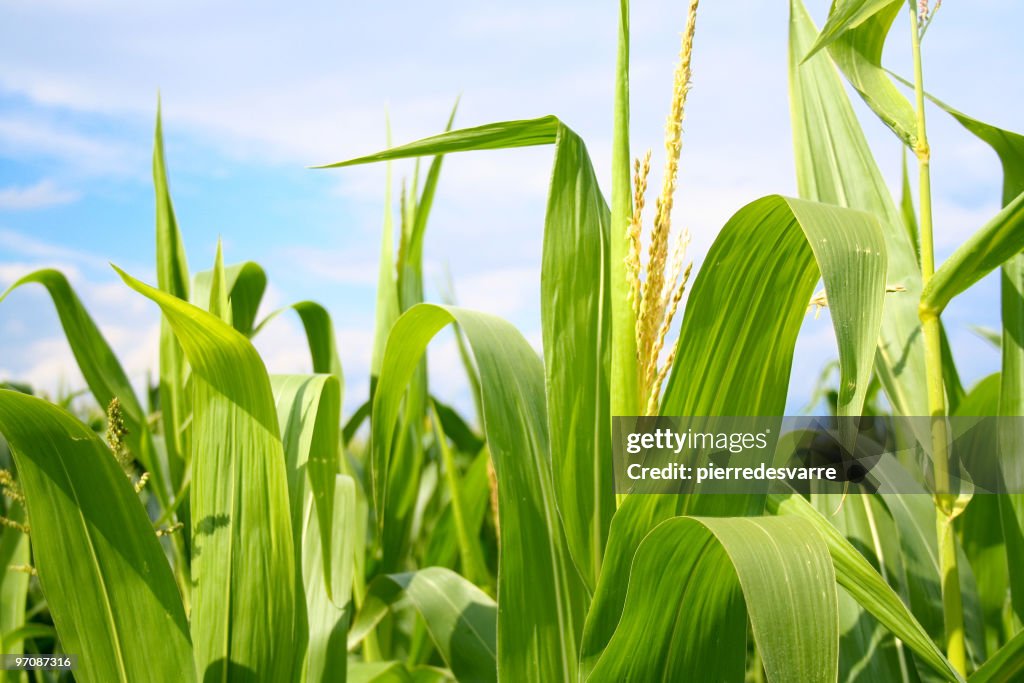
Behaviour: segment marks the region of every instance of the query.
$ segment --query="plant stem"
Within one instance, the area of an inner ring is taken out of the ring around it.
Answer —
[[[946,406],[941,347],[941,326],[939,313],[922,306],[920,314],[925,353],[928,405],[931,421],[932,459],[935,479],[936,523],[939,550],[940,572],[946,642],[946,654],[951,664],[962,674],[966,674],[966,657],[963,612],[957,558],[956,541],[953,526],[955,495],[951,492],[947,450]],[[921,271],[923,285],[927,285],[935,271],[930,172],[930,152],[926,131],[921,43],[917,3],[909,2],[911,21],[917,132],[917,138],[914,150],[919,166]]]

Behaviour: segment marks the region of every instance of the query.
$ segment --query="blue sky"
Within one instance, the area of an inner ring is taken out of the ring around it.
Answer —
[[[457,126],[556,113],[585,138],[601,179],[608,176],[616,2],[313,3],[283,10],[278,3],[183,2],[172,5],[44,0],[0,5],[0,288],[34,267],[64,268],[137,382],[156,361],[157,309],[118,283],[107,262],[153,280],[153,206],[150,159],[157,90],[161,91],[171,187],[193,271],[209,267],[218,236],[223,237],[227,261],[256,260],[271,276],[268,309],[300,299],[318,299],[333,312],[349,384],[346,405],[350,408],[365,398],[384,181],[382,166],[318,172],[305,167],[373,151],[384,146],[384,112],[389,111],[396,143],[439,131],[456,96],[462,94]],[[787,2],[722,3],[705,0],[699,16],[675,222],[693,232],[691,254],[698,267],[717,230],[738,207],[766,193],[795,193],[786,84]],[[460,303],[508,317],[539,347],[539,255],[551,149],[537,148],[448,157],[427,236],[428,286],[450,269]],[[946,1],[925,42],[928,89],[978,118],[1018,130],[1024,92],[1015,82],[1024,58],[1018,32],[1024,9],[1014,0]],[[1000,170],[992,152],[934,111],[930,119],[940,259],[998,209]],[[655,147],[654,168],[660,167],[661,133],[686,2],[633,2],[633,153]],[[43,290],[24,289],[0,305],[0,378],[28,380],[50,390],[83,384]],[[945,316],[963,374],[973,380],[998,368],[998,354],[971,331],[971,325],[998,326],[998,286],[991,277],[955,303]],[[800,337],[789,408],[801,407],[822,365],[836,355],[829,320],[808,318]],[[306,347],[296,320],[281,318],[257,342],[272,372],[308,370]],[[446,337],[430,351],[435,391],[462,403],[465,396],[454,343]],[[864,125],[887,178],[898,181],[900,150],[890,133],[865,113]],[[892,69],[907,72],[906,28],[900,19],[886,57]],[[808,0],[820,24],[829,3]],[[412,167],[397,165],[396,179]]]

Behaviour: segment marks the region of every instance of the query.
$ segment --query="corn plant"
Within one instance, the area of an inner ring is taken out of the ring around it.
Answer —
[[[159,124],[154,152],[158,263],[156,288],[118,271],[126,285],[158,305],[163,314],[157,411],[145,411],[111,350],[60,272],[45,270],[22,279],[48,288],[91,393],[109,413],[106,440],[62,408],[18,392],[0,389],[0,426],[11,452],[0,559],[20,569],[3,573],[0,631],[4,646],[48,638],[80,658],[76,678],[86,681],[188,680],[743,681],[1015,680],[1024,668],[1021,496],[953,496],[941,480],[947,414],[1021,415],[1024,137],[983,124],[936,100],[936,104],[994,147],[1004,164],[1004,208],[945,263],[935,268],[920,43],[937,7],[896,1],[837,1],[820,33],[798,0],[790,6],[790,82],[800,198],[769,195],[742,206],[722,228],[699,268],[687,262],[688,234],[670,225],[698,14],[695,0],[689,6],[666,131],[664,184],[647,212],[649,154],[631,160],[628,1],[620,0],[611,191],[606,202],[582,138],[555,116],[458,129],[330,167],[433,156],[422,191],[416,178],[402,197],[397,257],[389,205],[382,237],[375,345],[369,401],[340,430],[341,370],[328,312],[308,301],[294,306],[308,335],[315,375],[271,377],[251,343],[266,276],[255,263],[226,268],[219,250],[213,269],[190,277],[167,186]],[[612,472],[613,416],[763,416],[781,421],[797,337],[810,303],[829,307],[838,351],[837,415],[860,416],[880,385],[895,415],[928,415],[938,493],[862,495],[766,494],[615,495]],[[541,272],[543,358],[504,319],[452,305],[423,302],[422,244],[444,154],[551,144],[554,157],[544,221]],[[1002,372],[965,391],[943,341],[940,314],[950,300],[999,267],[1003,285]],[[907,189],[898,205],[883,182],[843,88],[840,73],[919,160],[919,215]],[[430,395],[424,359],[430,340],[448,325],[457,327],[485,444],[456,412]],[[914,104],[900,93],[879,60],[890,27],[899,12],[910,15]],[[33,628],[23,609],[35,572],[55,629]],[[1020,434],[1000,433],[1004,456],[1017,452]],[[369,418],[368,444],[355,435]]]

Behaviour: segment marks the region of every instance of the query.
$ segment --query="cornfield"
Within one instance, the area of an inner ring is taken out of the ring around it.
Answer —
[[[672,224],[684,120],[700,20],[697,0],[690,0],[661,152],[636,154],[630,139],[630,28],[628,0],[620,0],[610,199],[604,198],[584,140],[555,115],[455,129],[455,109],[444,133],[310,171],[339,174],[362,164],[388,163],[388,203],[381,235],[372,377],[363,406],[343,419],[344,372],[330,311],[306,300],[257,319],[268,283],[263,267],[250,261],[227,266],[220,247],[210,270],[190,271],[170,192],[159,108],[154,139],[156,282],[150,285],[114,265],[124,284],[162,313],[157,380],[141,397],[64,273],[41,269],[12,284],[0,302],[32,284],[46,288],[99,414],[89,416],[11,385],[0,390],[0,523],[0,653],[21,659],[74,656],[73,670],[0,671],[1,681],[508,681],[994,682],[1024,680],[1024,490],[974,496],[948,467],[949,419],[966,416],[1024,417],[1024,136],[973,119],[926,91],[921,46],[940,2],[836,0],[820,32],[799,0],[789,5],[789,98],[799,197],[765,196],[741,206],[720,230],[702,264],[689,261],[689,232]],[[927,450],[914,483],[897,492],[814,492],[778,486],[766,493],[647,495],[618,491],[612,468],[617,419],[685,416],[783,416],[798,334],[813,307],[828,307],[837,343],[839,377],[831,401],[837,419],[881,414],[925,417]],[[424,298],[424,243],[445,154],[551,146],[553,150],[541,263],[542,355],[512,324],[492,315]],[[936,263],[926,110],[953,118],[997,153],[1004,175],[1001,210],[941,263]],[[950,301],[997,270],[1001,285],[1001,372],[963,387],[941,321]],[[470,416],[433,394],[425,355],[432,338],[453,327],[476,410]],[[271,375],[251,340],[294,311],[305,330],[314,374]],[[866,140],[847,88],[895,135],[905,152],[903,187],[894,199]],[[427,172],[402,190],[393,220],[390,161],[428,158]],[[998,433],[997,458],[1018,475],[1024,432],[1012,419]],[[905,79],[882,66],[883,48],[897,41],[912,52],[914,69]],[[660,188],[647,188],[651,164],[664,164]]]

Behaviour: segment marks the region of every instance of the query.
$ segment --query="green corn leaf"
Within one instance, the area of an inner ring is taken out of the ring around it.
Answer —
[[[554,459],[554,482],[559,509],[572,556],[588,586],[595,586],[614,505],[610,467],[610,390],[608,385],[611,333],[608,288],[609,211],[599,189],[585,145],[575,133],[552,115],[534,120],[505,122],[454,131],[371,155],[330,165],[336,167],[424,155],[555,143],[556,149],[545,223],[542,271],[542,325],[546,360],[548,420],[552,451],[561,455]],[[379,509],[385,509],[381,481],[375,485],[375,500]]]
[[[371,363],[371,399],[375,386],[375,382],[380,373],[387,336],[394,322],[400,316],[395,259],[393,210],[392,203],[392,170],[390,160],[386,165],[386,181],[384,201],[385,211],[382,229],[376,297],[374,341]],[[387,146],[391,148],[391,131],[389,121],[387,127]]]
[[[89,683],[195,680],[188,625],[173,575],[144,509],[130,483],[107,447],[92,430],[64,410],[37,398],[0,389],[0,430],[7,440],[19,471],[19,482],[26,498],[35,567],[64,650],[80,657],[75,679]]]
[[[348,160],[314,167],[319,168],[337,168],[398,159],[473,150],[500,149],[553,144],[562,125],[557,117],[549,115],[541,118],[488,124],[441,134],[372,154]]]
[[[186,467],[184,463],[190,448],[187,427],[191,409],[187,399],[185,381],[187,372],[183,354],[165,318],[161,322],[159,364],[159,400],[172,489],[177,490],[183,482]],[[153,172],[156,212],[156,240],[157,282],[161,290],[185,301],[189,299],[189,273],[184,245],[177,223],[168,184],[162,130],[161,108],[158,100],[153,153]]]
[[[822,49],[828,46],[844,33],[859,26],[882,10],[888,8],[894,4],[894,0],[839,0],[834,2],[827,20],[819,36],[804,58],[804,62]]]
[[[347,655],[346,640],[353,609],[351,598],[358,526],[356,522],[356,491],[354,479],[346,475],[337,475],[333,489],[333,497],[330,544],[325,544],[311,490],[305,499],[302,532],[303,559],[302,563],[309,627],[309,646],[307,657],[305,682],[344,683],[347,669]]]
[[[744,680],[747,616],[769,681],[835,682],[838,657],[838,621],[835,576],[827,547],[813,527],[803,520],[775,518],[683,518],[670,519],[654,529],[636,551],[621,624],[587,681],[662,680]]]
[[[339,382],[331,375],[287,375],[270,377],[275,402],[286,466],[292,526],[298,560],[302,555],[300,547],[303,538],[296,532],[305,528],[307,497],[311,497],[314,505],[321,537],[318,541],[320,545],[325,585],[330,596],[332,569],[330,563],[334,554],[331,550],[332,538],[341,534],[334,534],[333,521],[334,517],[335,479],[339,471],[339,435],[341,394]]]
[[[193,585],[191,623],[197,668],[203,680],[225,680],[248,676],[255,680],[277,681],[290,679],[300,664],[307,643],[301,582],[295,560],[286,468],[270,381],[259,355],[245,337],[210,314],[171,295],[144,284],[119,271],[125,283],[160,306],[192,368],[193,445],[199,457],[193,457],[191,496]]]
[[[211,278],[205,296],[200,298],[198,303],[199,307],[203,308],[204,299],[207,304],[206,309],[212,314],[230,325],[233,321],[229,301],[229,288],[224,269],[222,243],[218,239],[214,265]]]
[[[886,298],[875,368],[895,413],[905,415],[927,415],[926,377],[918,314],[921,280],[915,252],[900,214],[877,167],[837,73],[827,55],[819,54],[800,64],[818,35],[814,25],[800,0],[791,1],[789,49],[790,93],[798,185],[800,197],[865,211],[878,219],[884,235],[888,260],[886,285],[904,287],[906,291],[894,293]]]
[[[904,604],[900,598],[857,549],[824,517],[807,501],[799,495],[785,494],[772,494],[768,500],[768,510],[773,514],[785,516],[798,516],[809,522],[826,543],[834,565],[836,579],[850,594],[855,600],[898,637],[926,663],[936,671],[952,680],[964,680],[947,661],[930,636]]]
[[[378,389],[374,400],[371,444],[375,480],[386,477],[402,395],[431,338],[446,325],[457,322],[466,334],[480,371],[487,440],[496,470],[499,493],[500,537],[498,584],[498,667],[502,678],[509,680],[574,680],[576,670],[578,633],[582,623],[585,593],[569,555],[556,508],[544,397],[544,373],[541,361],[523,337],[511,325],[495,317],[458,308],[422,304],[409,310],[396,322],[389,339]]]
[[[177,223],[168,185],[162,130],[161,104],[158,98],[158,105],[154,138],[153,161],[153,174],[156,202],[157,279],[161,289],[179,298],[187,300],[189,295],[189,276],[186,255],[181,235]]]
[[[125,372],[111,348],[64,275],[57,270],[43,269],[24,276],[12,285],[0,297],[0,303],[14,290],[26,284],[35,283],[44,286],[51,297],[76,362],[97,403],[104,409],[115,396],[120,401],[127,430],[126,440],[129,450],[150,473],[153,480],[152,490],[165,508],[168,502],[167,476],[157,457],[151,434],[147,426],[145,413]]]
[[[864,101],[907,147],[913,149],[917,143],[917,126],[915,109],[908,99],[899,91],[881,65],[882,54],[887,36],[896,17],[903,11],[908,11],[908,3],[903,0],[890,0],[882,6],[871,8],[871,14],[854,27],[845,30],[832,41],[828,49],[829,55]],[[878,5],[883,3],[872,2],[867,4]],[[917,11],[916,5],[911,11]]]
[[[969,683],[1012,683],[1019,680],[1024,670],[1024,631],[1021,631],[1004,646],[991,657],[968,679]]]
[[[860,415],[870,378],[885,294],[886,246],[876,219],[858,211],[771,195],[743,207],[723,226],[694,282],[683,319],[675,363],[666,388],[662,415],[782,415],[795,343],[817,280],[823,278],[838,343],[841,376],[838,409],[840,415]],[[743,310],[733,310],[732,301],[749,302]],[[736,356],[749,361],[737,365]],[[702,368],[701,374],[693,374],[692,368]],[[723,343],[731,353],[721,353]]]
[[[418,280],[418,300],[403,302],[403,310],[422,301],[422,256],[427,222],[436,192],[442,166],[444,155],[439,153],[432,159],[420,197],[415,206],[414,215],[408,241],[408,250],[402,264],[404,273],[400,277],[400,282],[407,277],[412,277]],[[450,132],[457,111],[459,102],[458,97],[449,116],[444,132]]]
[[[267,285],[267,275],[258,263],[249,261],[241,263],[224,266],[224,282],[230,304],[231,316],[231,323],[238,331],[247,336],[255,335],[254,322]],[[206,304],[210,299],[213,270],[197,272],[193,279],[190,302],[209,311]]]
[[[957,249],[937,270],[922,293],[921,308],[935,315],[941,313],[952,298],[963,292],[986,275],[1010,260],[1024,249],[1024,192],[1022,192],[984,226]]]
[[[434,643],[459,683],[479,683],[497,680],[496,655],[496,637],[497,608],[493,600],[464,578],[446,568],[430,567],[416,572],[380,576],[370,584],[365,603],[352,630],[362,633],[373,627],[398,600],[407,598],[422,618]]]

